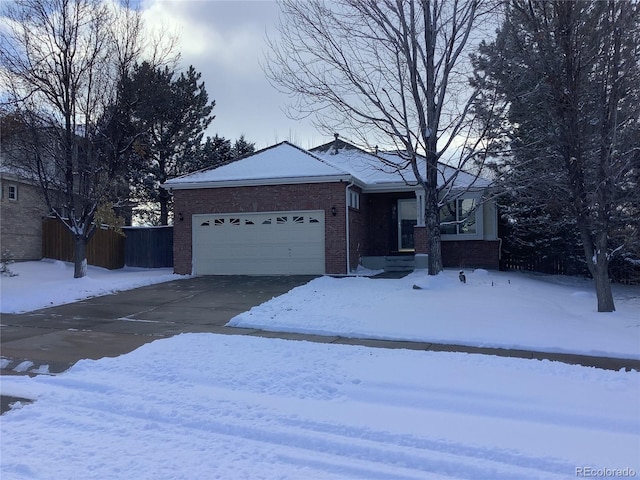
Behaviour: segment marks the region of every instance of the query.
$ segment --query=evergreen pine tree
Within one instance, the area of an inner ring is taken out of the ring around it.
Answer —
[[[491,126],[496,141],[508,145],[509,151],[495,163],[495,171],[507,196],[506,204],[510,227],[522,238],[522,232],[528,232],[533,246],[582,244],[585,265],[595,281],[599,312],[615,310],[611,291],[608,266],[613,257],[637,248],[638,236],[637,206],[639,202],[637,141],[640,136],[640,68],[638,54],[640,35],[640,6],[634,2],[624,1],[614,2],[586,1],[582,2],[513,0],[508,4],[505,20],[494,43],[482,44],[474,60],[476,71],[474,82],[485,91],[484,99],[497,99],[506,105],[505,115]],[[479,104],[478,111],[481,116],[486,105]]]
[[[138,101],[134,116],[140,131],[144,132],[136,148],[137,168],[132,170],[131,184],[134,197],[142,207],[138,207],[138,214],[154,220],[161,225],[168,224],[171,201],[171,195],[159,185],[171,178],[194,171],[200,165],[204,132],[214,118],[212,111],[216,102],[210,102],[204,83],[200,81],[201,75],[192,66],[177,77],[174,71],[168,68],[155,68],[146,62],[137,67],[132,76]]]

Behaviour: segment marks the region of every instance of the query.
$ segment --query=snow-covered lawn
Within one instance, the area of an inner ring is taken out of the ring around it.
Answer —
[[[1,393],[37,400],[1,416],[0,479],[212,479],[445,479],[543,479],[640,475],[640,372],[616,372],[552,362],[465,354],[382,349],[213,334],[186,334],[153,342],[118,358],[82,361],[60,376],[1,377]],[[460,284],[454,271],[430,280],[418,273],[401,280],[375,280],[364,278],[320,278],[237,317],[232,323],[279,329],[389,338],[420,338],[429,333],[432,341],[512,346],[531,338],[529,345],[564,351],[583,350],[638,358],[639,288],[616,289],[616,314],[595,314],[595,300],[588,285],[576,279],[468,271],[468,284]],[[103,272],[111,289],[123,289],[116,272]],[[44,298],[43,274],[27,286]],[[2,302],[11,282],[19,277],[2,278]]]
[[[616,313],[596,313],[597,305],[591,282],[578,278],[476,270],[466,272],[467,284],[458,281],[458,271],[446,271],[434,278],[427,277],[424,272],[416,272],[400,280],[385,280],[366,278],[341,278],[321,277],[234,318],[229,325],[270,330],[385,339],[412,340],[441,343],[571,353],[628,358],[640,358],[640,287],[615,286]]]

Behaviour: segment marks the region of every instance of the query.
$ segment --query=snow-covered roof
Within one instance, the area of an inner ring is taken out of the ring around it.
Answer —
[[[451,180],[454,176],[452,188],[464,189],[473,187],[476,188],[487,188],[491,183],[488,179],[474,175],[450,165],[440,162],[438,165],[439,176],[438,174],[438,185],[440,186]],[[378,156],[392,164],[402,164],[403,160],[398,152],[379,152]],[[420,155],[417,162],[418,164],[418,170],[421,172],[426,172],[426,159]],[[406,166],[403,175],[410,176],[415,182],[415,178],[410,166]]]
[[[324,161],[350,173],[357,183],[365,189],[390,189],[398,190],[408,189],[413,190],[416,185],[416,178],[408,171],[401,174],[394,168],[384,163],[380,157],[340,141],[337,145],[329,144],[310,150]]]
[[[228,186],[346,181],[353,182],[366,191],[391,191],[414,190],[417,185],[416,178],[409,164],[400,170],[395,165],[402,162],[398,153],[388,152],[370,153],[342,140],[337,140],[306,151],[286,141],[254,153],[244,158],[225,165],[197,172],[172,179],[162,185],[166,188],[180,189],[209,188]],[[489,185],[488,181],[465,172],[459,172],[453,187],[462,188],[474,187],[483,188]],[[441,163],[439,185],[456,173],[456,169]],[[425,159],[419,159],[420,170],[425,171]]]
[[[239,160],[221,166],[203,170],[169,180],[162,185],[166,188],[183,189],[203,188],[221,186],[258,185],[297,183],[313,183],[331,181],[349,180],[349,173],[323,161],[309,152],[285,141],[276,145],[261,150]]]
[[[2,164],[0,167],[0,176],[9,180],[14,181],[26,183],[34,183],[35,181],[32,174],[26,169],[11,165]]]

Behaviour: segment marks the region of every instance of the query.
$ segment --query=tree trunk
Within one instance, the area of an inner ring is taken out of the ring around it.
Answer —
[[[74,246],[74,278],[82,278],[86,276],[87,270],[87,257],[86,259],[87,240],[82,236],[76,236]]]
[[[159,223],[164,226],[168,225],[168,203],[166,199],[160,199],[160,212]]]
[[[606,234],[600,234],[596,241],[596,252],[592,258],[596,260],[593,266],[592,274],[594,279],[598,308],[598,312],[611,312],[615,311],[615,307],[608,270],[609,261],[607,257],[607,245]]]
[[[436,275],[441,272],[443,268],[442,263],[441,247],[440,224],[437,200],[437,191],[428,191],[425,200],[425,224],[427,232],[428,246],[428,275]]]
[[[168,225],[169,211],[169,205],[170,197],[168,192],[164,189],[160,189],[159,196],[160,214],[159,221],[160,225],[164,226]]]
[[[606,265],[604,268],[596,266],[596,275],[594,276],[594,280],[597,298],[598,312],[611,312],[615,311],[615,306],[611,288],[611,285]]]
[[[428,243],[429,247],[428,262],[428,275],[436,275],[443,270],[441,250],[441,241],[439,231],[439,227],[434,234],[428,232]]]
[[[608,267],[609,261],[607,257],[607,236],[606,232],[598,235],[592,244],[592,239],[584,225],[579,220],[579,228],[583,245],[587,266],[594,280],[597,300],[597,306],[598,312],[611,312],[615,311],[615,306],[611,288],[611,284],[608,272]]]
[[[437,139],[435,135],[435,131],[424,125],[424,139],[427,146],[425,181],[423,187],[425,191],[425,223],[427,232],[428,246],[429,250],[428,255],[428,275],[436,275],[443,270],[441,248],[440,218],[439,203],[438,198],[439,194],[438,187],[438,162],[436,154],[437,148]],[[430,109],[435,108],[431,104]]]

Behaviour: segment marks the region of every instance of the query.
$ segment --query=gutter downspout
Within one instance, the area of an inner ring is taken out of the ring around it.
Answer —
[[[349,193],[350,189],[354,184],[354,180],[351,180],[349,184],[345,187],[345,204],[346,238],[346,274],[349,275],[350,273],[350,228],[349,205]]]

